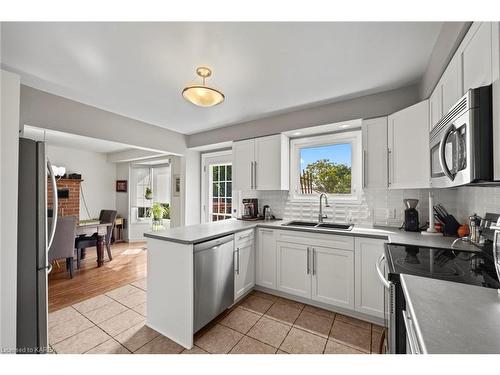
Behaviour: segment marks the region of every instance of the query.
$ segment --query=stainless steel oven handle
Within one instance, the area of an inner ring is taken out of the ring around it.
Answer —
[[[497,252],[498,252],[498,237],[500,230],[496,229],[494,233],[493,244],[493,255],[495,268],[497,275],[497,276],[500,280],[500,265]],[[499,294],[500,293],[500,289],[498,289]]]
[[[411,319],[411,318],[407,313],[405,310],[402,310],[404,324],[405,324],[406,331],[408,340],[410,347],[411,354],[421,354],[419,348]]]
[[[390,282],[385,278],[381,269],[381,264],[385,259],[385,254],[381,254],[381,255],[379,258],[376,263],[376,268],[378,276],[383,285],[388,289],[390,289]]]
[[[452,181],[453,181],[455,177],[451,172],[448,167],[446,163],[445,150],[446,152],[446,141],[450,133],[455,129],[454,124],[449,125],[449,126],[444,133],[442,138],[440,142],[439,151],[439,159],[441,167],[445,175]]]

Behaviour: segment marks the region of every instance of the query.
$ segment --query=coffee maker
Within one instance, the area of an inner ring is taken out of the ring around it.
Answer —
[[[406,208],[404,214],[405,218],[404,225],[404,230],[407,231],[415,232],[419,231],[419,215],[416,209],[417,204],[418,205],[419,199],[404,199],[403,201]]]
[[[258,199],[254,198],[248,198],[242,200],[243,209],[242,214],[242,219],[245,220],[254,220],[258,219]]]

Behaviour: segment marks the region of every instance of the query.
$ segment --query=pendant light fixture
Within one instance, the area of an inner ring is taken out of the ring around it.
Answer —
[[[214,106],[223,102],[225,98],[224,94],[220,91],[216,89],[206,86],[205,83],[206,78],[211,76],[212,72],[209,68],[205,67],[198,67],[196,70],[197,75],[202,78],[202,84],[196,84],[185,87],[182,93],[183,97],[190,102],[198,106],[205,107],[210,107]]]

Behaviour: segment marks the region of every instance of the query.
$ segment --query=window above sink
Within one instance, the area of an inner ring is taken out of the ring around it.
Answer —
[[[361,129],[347,132],[341,132],[325,135],[313,136],[291,140],[291,151],[290,182],[292,198],[297,200],[316,201],[321,193],[327,194],[331,203],[338,201],[357,202],[361,200],[362,160]]]

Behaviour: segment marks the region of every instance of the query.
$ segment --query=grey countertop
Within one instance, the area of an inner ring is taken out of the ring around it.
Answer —
[[[407,308],[412,317],[419,343],[424,352],[430,354],[447,353],[451,354],[470,353],[500,353],[500,295],[496,289],[486,288],[422,277],[407,275],[401,275],[401,282],[407,304]]]
[[[162,231],[144,233],[145,237],[186,244],[193,244],[252,228],[259,227],[275,229],[301,231],[315,233],[321,233],[385,239],[393,243],[398,243],[410,245],[434,247],[450,247],[455,238],[439,236],[431,236],[423,235],[418,232],[406,232],[393,227],[383,227],[379,226],[371,227],[359,225],[355,225],[351,231],[282,226],[290,220],[260,221],[246,221],[231,219],[215,222],[167,229]],[[473,246],[465,242],[461,242],[456,245],[456,249],[467,250],[478,250]]]

